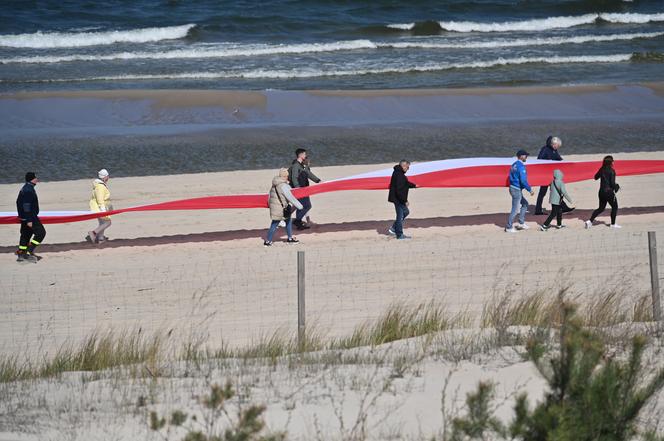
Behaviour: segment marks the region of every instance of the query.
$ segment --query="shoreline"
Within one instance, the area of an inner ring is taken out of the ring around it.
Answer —
[[[475,89],[431,89],[352,91],[242,91],[168,90],[88,91],[0,95],[0,129],[4,135],[0,143],[0,155],[7,160],[0,173],[0,183],[11,183],[21,179],[13,174],[16,170],[38,169],[45,180],[65,180],[85,177],[92,169],[111,168],[115,176],[142,176],[261,169],[273,167],[292,155],[294,148],[303,146],[313,152],[316,165],[330,166],[379,163],[405,155],[417,161],[476,156],[501,156],[517,146],[535,150],[551,133],[561,137],[568,152],[577,154],[656,151],[664,149],[664,83],[643,84],[554,87],[522,87]]]

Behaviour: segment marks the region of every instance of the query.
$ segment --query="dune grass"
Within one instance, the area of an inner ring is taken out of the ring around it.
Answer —
[[[168,334],[158,333],[148,335],[140,330],[128,332],[94,332],[78,345],[64,345],[54,355],[26,361],[18,356],[0,356],[0,383],[57,376],[65,372],[82,371],[95,372],[117,367],[133,366],[152,376],[158,375],[157,366],[161,360],[175,360],[200,363],[215,359],[266,359],[274,362],[282,356],[328,350],[341,350],[367,346],[376,346],[404,339],[435,334],[445,330],[472,327],[470,315],[463,313],[451,314],[439,303],[432,301],[415,305],[394,303],[377,319],[360,324],[348,337],[332,339],[315,327],[306,329],[304,341],[298,341],[297,334],[279,330],[243,348],[230,348],[223,345],[215,351],[205,347],[205,340],[196,339],[176,348]],[[509,326],[521,326],[557,328],[561,325],[561,306],[567,295],[567,290],[563,289],[555,295],[542,291],[524,296],[516,296],[509,292],[495,297],[485,304],[480,319],[480,327],[495,329],[504,335]],[[623,299],[628,297],[615,290],[602,294],[590,296],[577,315],[585,327],[607,327],[621,323],[653,320],[649,297],[640,298],[629,308]]]
[[[481,327],[503,329],[509,326],[542,326],[558,328],[561,324],[561,306],[570,296],[568,289],[564,288],[558,291],[557,295],[553,296],[549,292],[539,291],[529,295],[517,296],[510,292],[496,296],[490,301],[484,305],[480,321]],[[609,327],[624,323],[644,322],[653,321],[651,301],[649,296],[640,297],[629,306],[631,295],[623,289],[615,289],[604,292],[597,292],[584,297],[578,312],[578,316],[584,327]]]
[[[0,357],[0,382],[7,382],[56,376],[64,372],[81,371],[93,372],[115,367],[133,365],[139,363],[144,363],[148,366],[154,366],[162,354],[164,346],[164,337],[159,334],[149,336],[139,331],[115,333],[111,330],[104,333],[95,332],[89,336],[78,346],[64,345],[50,358],[45,357],[39,361],[22,360],[18,356]]]

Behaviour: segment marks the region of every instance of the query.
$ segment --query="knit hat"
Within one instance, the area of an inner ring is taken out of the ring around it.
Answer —
[[[105,169],[101,169],[98,173],[99,180],[109,176],[109,174],[107,170]]]
[[[28,182],[29,182],[35,179],[36,178],[36,174],[33,172],[27,172],[25,176],[25,181]]]

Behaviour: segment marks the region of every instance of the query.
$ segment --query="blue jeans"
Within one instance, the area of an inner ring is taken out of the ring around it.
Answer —
[[[272,220],[267,236],[267,242],[271,242],[280,222],[280,220]],[[286,229],[288,238],[292,238],[292,218],[289,217],[288,219],[285,219],[286,225]]]
[[[399,238],[403,236],[403,222],[408,215],[409,215],[409,211],[408,207],[404,204],[399,202],[394,202],[396,214],[396,219],[392,227],[393,231],[396,233],[396,237]]]
[[[509,190],[512,200],[512,205],[511,212],[508,219],[506,227],[507,229],[511,229],[513,227],[513,223],[518,211],[519,217],[519,223],[524,225],[525,221],[525,217],[528,206],[528,202],[522,194],[522,190],[516,187],[510,186]],[[520,211],[518,210],[520,205]]]
[[[303,205],[303,209],[298,209],[296,212],[296,219],[297,221],[301,221],[312,207],[311,200],[310,202],[310,197],[305,197],[297,200]]]

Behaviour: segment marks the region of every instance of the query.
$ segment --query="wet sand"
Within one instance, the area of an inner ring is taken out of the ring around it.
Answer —
[[[88,177],[91,171],[105,167],[113,170],[115,176],[146,176],[275,168],[289,161],[295,148],[303,146],[312,151],[315,165],[324,166],[380,163],[405,157],[419,161],[475,156],[502,156],[518,147],[536,151],[551,133],[562,137],[566,152],[582,154],[612,152],[658,151],[664,143],[664,96],[660,94],[661,83],[644,85],[432,90],[330,91],[114,91],[0,94],[0,156],[4,159],[0,171],[0,183],[19,182],[24,169],[35,169],[45,181],[66,180]]]

